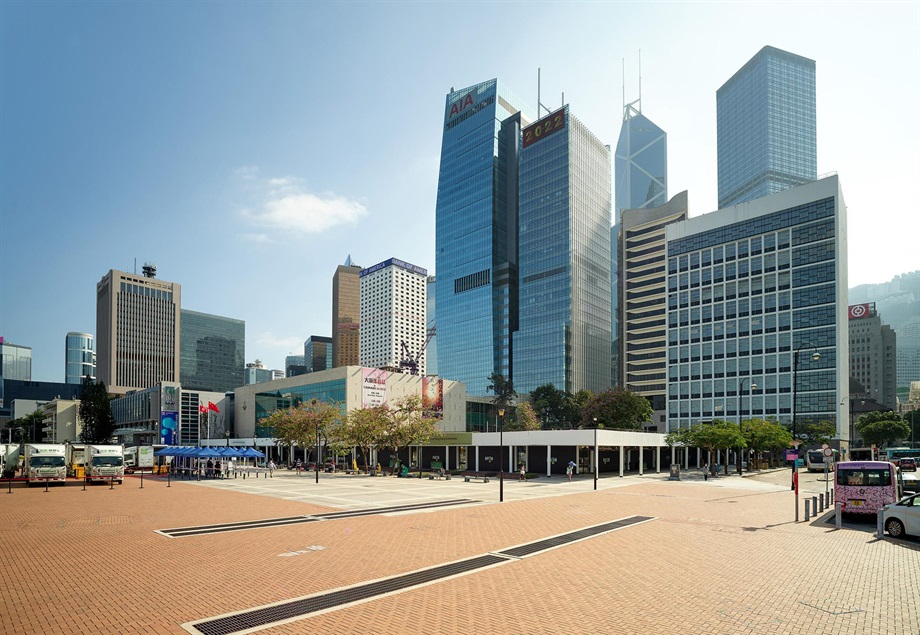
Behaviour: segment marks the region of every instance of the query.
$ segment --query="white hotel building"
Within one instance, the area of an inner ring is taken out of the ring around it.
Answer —
[[[394,258],[360,271],[360,321],[361,325],[359,353],[360,366],[374,368],[399,368],[402,360],[411,359],[417,363],[417,375],[426,375],[426,358],[424,352],[426,337],[427,270]],[[403,349],[404,341],[408,350]]]

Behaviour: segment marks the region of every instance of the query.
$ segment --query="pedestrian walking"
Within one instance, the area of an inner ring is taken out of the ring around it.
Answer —
[[[573,481],[572,480],[572,476],[574,472],[575,464],[573,461],[570,461],[567,466],[566,470],[566,474],[569,482]]]
[[[704,463],[702,469],[703,469],[704,481],[708,481],[709,472],[709,468],[708,463]]]
[[[273,473],[275,469],[275,464],[273,460],[269,460],[267,468],[268,468],[269,475],[273,478]]]
[[[213,477],[213,460],[209,458],[206,463],[206,478],[210,478]]]
[[[526,476],[525,465],[522,463],[520,466],[519,475],[519,479],[520,481],[524,481],[526,480]]]

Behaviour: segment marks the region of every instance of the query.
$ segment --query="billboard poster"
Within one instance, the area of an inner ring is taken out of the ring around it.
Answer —
[[[435,416],[440,417],[443,413],[443,380],[439,378],[426,376],[422,378],[422,404],[423,412],[428,416]]]
[[[386,382],[390,372],[379,369],[362,368],[362,407],[372,407],[385,404],[387,399],[387,391]]]
[[[160,443],[168,445],[177,445],[178,411],[161,411],[160,416]]]

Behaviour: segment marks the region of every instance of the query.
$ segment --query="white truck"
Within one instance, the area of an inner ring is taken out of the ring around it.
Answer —
[[[97,481],[118,481],[119,485],[123,482],[125,470],[124,457],[124,447],[120,445],[106,445],[86,444],[85,449],[85,476],[90,482]]]
[[[24,447],[24,458],[28,485],[45,482],[51,483],[56,482],[64,484],[66,480],[66,449],[64,444],[26,443]]]
[[[154,466],[154,446],[132,446],[125,448],[124,454],[124,462],[126,471],[129,473],[142,470],[152,470]]]
[[[19,444],[0,444],[0,472],[3,478],[14,478],[19,465]]]

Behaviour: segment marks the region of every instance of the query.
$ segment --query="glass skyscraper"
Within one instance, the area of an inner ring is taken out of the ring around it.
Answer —
[[[81,384],[84,377],[89,377],[94,380],[96,375],[96,355],[94,351],[94,339],[91,333],[69,332],[65,340],[65,384]]]
[[[718,189],[718,207],[722,208],[778,192],[817,179],[815,61],[773,47],[765,46],[717,91]]]
[[[519,179],[519,330],[514,337],[514,381],[517,392],[526,393],[546,383],[573,393],[583,389],[599,392],[610,388],[611,307],[610,288],[610,225],[611,221],[610,150],[570,113],[568,105],[523,129]]]
[[[180,380],[183,388],[194,390],[221,392],[231,391],[241,385],[245,364],[245,322],[241,320],[182,309],[181,314],[180,339]]]
[[[440,376],[465,383],[470,395],[485,395],[489,376],[494,372],[513,377],[511,333],[517,328],[517,235],[518,161],[521,127],[532,121],[522,101],[496,79],[461,89],[452,91],[446,96],[436,213],[436,317],[438,336],[438,368]]]
[[[624,106],[624,116],[615,153],[615,202],[617,225],[623,210],[663,206],[667,201],[667,134],[631,104]]]
[[[667,374],[668,427],[672,430],[719,418],[735,422],[753,417],[774,418],[781,423],[828,420],[836,423],[838,440],[848,441],[847,400],[839,398],[849,393],[847,291],[846,210],[836,175],[752,201],[666,226],[668,299],[667,310],[668,363]]]

